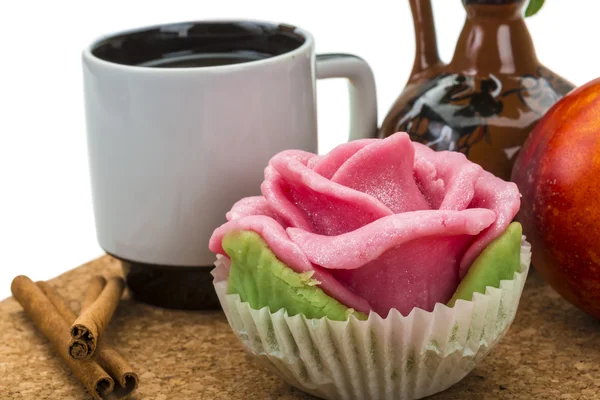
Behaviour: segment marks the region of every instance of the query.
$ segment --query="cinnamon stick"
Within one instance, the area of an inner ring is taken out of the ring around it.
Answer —
[[[61,316],[55,307],[37,285],[27,277],[21,275],[12,280],[11,291],[14,297],[21,305],[26,313],[40,331],[51,343],[57,353],[63,360],[77,378],[88,390],[96,400],[103,400],[108,399],[114,387],[114,381],[100,366],[97,362],[90,360],[75,360],[68,354],[67,350],[70,339],[68,333],[69,325]]]
[[[94,359],[117,383],[114,387],[112,394],[118,398],[126,398],[136,389],[139,383],[139,378],[127,361],[123,358],[119,352],[104,343],[99,343],[95,353]],[[76,320],[76,316],[63,299],[47,282],[39,282],[37,284],[57,310],[66,323],[71,324]],[[100,276],[93,277],[82,305],[82,312],[93,303],[100,294],[107,280]]]
[[[90,305],[94,303],[104,288],[107,282],[106,278],[100,275],[96,275],[91,278],[87,291],[81,304],[81,311],[88,309]],[[68,321],[71,323],[75,321]]]
[[[71,329],[71,340],[68,347],[69,353],[74,359],[89,359],[94,353],[101,335],[117,307],[125,286],[124,280],[120,277],[111,277],[106,283],[98,296],[79,316],[72,324]]]

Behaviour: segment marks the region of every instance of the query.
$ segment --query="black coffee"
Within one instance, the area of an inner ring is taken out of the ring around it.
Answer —
[[[293,26],[248,22],[194,22],[174,24],[139,30],[108,38],[97,43],[92,49],[92,54],[102,60],[125,65],[165,68],[189,68],[237,64],[255,61],[287,53],[300,47],[306,40]]]

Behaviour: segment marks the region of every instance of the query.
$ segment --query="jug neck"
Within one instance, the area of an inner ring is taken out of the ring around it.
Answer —
[[[522,14],[522,2],[519,1],[501,5],[493,4],[466,4],[467,18],[457,44],[453,58],[450,64],[452,70],[463,72],[467,74],[510,74],[521,75],[533,72],[539,64],[533,43]]]
[[[409,82],[433,76],[437,74],[443,65],[439,57],[434,19],[430,0],[409,0],[411,10],[413,19],[416,47],[415,48],[415,57],[412,72],[411,71]]]

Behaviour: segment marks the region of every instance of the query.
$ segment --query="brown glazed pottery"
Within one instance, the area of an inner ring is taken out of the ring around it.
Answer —
[[[523,16],[524,0],[462,0],[468,14],[451,62],[446,64],[441,61],[438,54],[435,29],[430,0],[409,0],[414,21],[416,48],[414,65],[406,87],[393,105],[382,125],[378,136],[385,137],[399,131],[407,131],[413,140],[423,143],[437,150],[450,150],[462,152],[472,161],[507,181],[517,154],[528,135],[542,115],[560,98],[572,89],[573,85],[548,69],[539,62]]]

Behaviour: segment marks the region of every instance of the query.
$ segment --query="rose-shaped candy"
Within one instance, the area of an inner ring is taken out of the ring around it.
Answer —
[[[507,228],[520,206],[519,192],[516,185],[497,178],[456,152],[436,152],[423,145],[411,142],[406,133],[398,133],[385,139],[360,140],[341,145],[324,156],[293,150],[282,152],[273,157],[265,171],[265,180],[261,187],[262,196],[246,198],[236,203],[227,215],[228,222],[214,231],[209,245],[212,251],[226,255],[222,247],[222,238],[231,231],[254,231],[263,238],[279,260],[297,272],[312,271],[312,277],[323,291],[346,306],[367,313],[372,310],[385,317],[393,307],[406,316],[415,306],[431,312],[436,303],[447,303],[472,263],[486,246]]]

